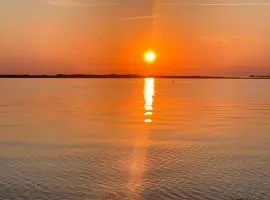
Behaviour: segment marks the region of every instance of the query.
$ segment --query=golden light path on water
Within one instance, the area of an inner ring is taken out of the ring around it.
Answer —
[[[144,114],[146,118],[145,118],[144,122],[147,123],[151,123],[152,121],[151,117],[153,114],[153,104],[155,92],[155,82],[154,78],[145,78],[144,81],[144,91],[145,107],[144,105],[145,112]]]
[[[144,186],[142,185],[144,184],[143,180],[144,174],[147,169],[147,151],[148,147],[152,142],[149,136],[150,133],[147,127],[146,129],[143,129],[134,135],[134,137],[132,140],[133,150],[133,154],[129,163],[129,167],[130,179],[128,183],[128,187],[129,193],[128,199],[133,199],[135,200],[140,199],[141,190]],[[144,122],[148,124],[152,122],[151,116],[153,115],[153,105],[155,90],[155,82],[154,78],[145,78],[144,81],[144,91],[143,89],[144,95],[144,118],[145,116]]]

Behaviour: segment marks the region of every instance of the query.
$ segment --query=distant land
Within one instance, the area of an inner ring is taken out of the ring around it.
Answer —
[[[165,76],[159,75],[148,75],[126,74],[104,74],[100,75],[96,74],[67,74],[43,75],[23,74],[0,74],[0,78],[145,78],[149,77],[156,78],[163,78],[184,79],[270,79],[270,75],[268,76],[261,76],[251,75],[248,77],[231,77],[225,76],[227,77],[217,76],[190,76],[170,75]]]

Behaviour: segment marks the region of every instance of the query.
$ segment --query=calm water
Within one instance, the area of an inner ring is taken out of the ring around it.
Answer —
[[[225,80],[115,79],[67,79],[63,80],[31,79],[1,79],[0,84],[1,97],[0,102],[0,199],[26,199],[75,200],[79,199],[100,200],[128,199],[135,200],[153,199],[206,200],[232,200],[237,198],[255,200],[270,200],[270,80]]]

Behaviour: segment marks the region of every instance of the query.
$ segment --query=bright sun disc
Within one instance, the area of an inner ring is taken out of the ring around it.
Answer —
[[[151,51],[147,51],[144,55],[144,60],[148,63],[152,63],[156,60],[156,56],[155,52]]]

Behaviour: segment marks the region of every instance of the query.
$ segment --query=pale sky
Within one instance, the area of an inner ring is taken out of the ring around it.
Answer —
[[[149,47],[157,52],[157,61],[152,67],[152,72],[158,74],[174,74],[230,75],[270,74],[270,61],[269,57],[270,49],[270,0],[259,1],[235,0],[215,0],[210,1],[200,0],[104,0],[0,0],[0,73],[141,73],[146,67],[142,59],[142,55]]]

